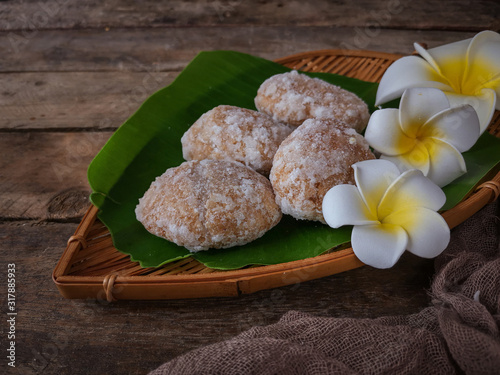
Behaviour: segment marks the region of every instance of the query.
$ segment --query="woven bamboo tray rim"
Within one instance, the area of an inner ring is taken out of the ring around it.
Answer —
[[[211,269],[190,257],[169,263],[157,268],[143,268],[136,262],[131,262],[129,256],[120,252],[114,248],[110,233],[97,217],[98,209],[91,205],[68,244],[53,272],[53,279],[62,295],[67,298],[99,298],[111,301],[118,299],[160,299],[193,298],[220,296],[235,296],[327,276],[359,267],[363,265],[354,254],[351,248],[334,251],[311,258],[279,264],[247,267],[242,269],[225,271]],[[325,72],[338,74],[373,82],[378,82],[389,65],[403,55],[380,52],[341,50],[320,50],[300,53],[275,60],[276,62],[293,69],[311,72]],[[487,204],[497,199],[500,189],[500,171],[489,180],[480,184],[473,193],[458,205],[442,214],[451,229],[464,221]],[[500,137],[500,111],[496,111],[488,131],[497,137]]]

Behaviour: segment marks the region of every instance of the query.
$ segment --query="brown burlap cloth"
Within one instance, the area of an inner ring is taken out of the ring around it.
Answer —
[[[295,311],[288,312],[276,324],[255,327],[231,339],[195,350],[169,361],[150,373],[150,375],[177,374],[417,374],[500,374],[500,260],[498,202],[489,205],[452,231],[452,239],[446,251],[435,260],[436,272],[431,288],[430,306],[414,315],[384,317],[373,319],[362,319],[318,317]]]

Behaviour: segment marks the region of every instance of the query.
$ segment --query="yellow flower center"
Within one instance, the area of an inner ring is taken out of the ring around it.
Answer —
[[[428,143],[427,139],[424,138],[420,139],[415,139],[415,144],[413,148],[410,152],[406,154],[407,159],[411,164],[419,169],[423,169],[423,166],[427,164],[430,157],[428,147]]]
[[[417,121],[404,128],[407,130],[405,134],[397,139],[397,148],[401,157],[414,167],[421,170],[426,176],[430,160],[435,157],[438,151],[433,136],[437,135],[435,129],[424,128],[420,122]]]
[[[482,88],[493,86],[498,77],[494,77],[490,68],[486,63],[476,59],[474,61],[466,70],[466,60],[450,59],[442,61],[440,67],[443,78],[447,80],[449,84],[456,93],[467,95],[479,95]]]

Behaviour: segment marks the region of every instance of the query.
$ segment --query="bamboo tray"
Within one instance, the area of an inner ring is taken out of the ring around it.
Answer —
[[[363,266],[362,262],[355,256],[351,248],[328,253],[308,259],[267,266],[259,266],[230,271],[221,271],[208,268],[190,257],[155,268],[141,268],[137,262],[131,262],[128,256],[115,249],[109,231],[97,218],[98,208],[91,206],[83,218],[74,235],[70,237],[66,248],[53,272],[52,277],[60,292],[65,298],[96,298],[109,301],[124,299],[173,299],[224,296],[234,296],[306,281],[331,275]],[[297,54],[276,60],[280,64],[302,71],[335,73],[372,82],[378,82],[389,65],[402,55],[365,51],[321,50]],[[473,194],[452,209],[444,212],[443,216],[451,228],[457,226],[483,207],[497,198],[500,192],[500,171],[490,180],[479,185]],[[498,137],[500,136],[500,112],[496,111],[488,131]]]

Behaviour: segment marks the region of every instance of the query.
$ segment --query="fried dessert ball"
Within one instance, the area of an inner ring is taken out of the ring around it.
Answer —
[[[277,121],[260,112],[228,105],[220,105],[202,115],[188,130],[181,139],[184,160],[202,160],[206,159],[223,160],[228,160],[240,162],[265,175],[269,175],[274,155],[280,143],[292,132],[293,128]]]
[[[356,95],[339,87],[317,78],[313,78],[295,71],[275,75],[264,81],[258,90],[255,100],[255,104],[258,110],[267,114],[279,121],[298,126],[310,118],[333,119],[344,123],[359,132],[365,128],[370,116],[366,103]]]
[[[319,221],[325,223],[322,212],[322,204],[323,198],[327,191],[334,186],[341,184],[354,184],[354,173],[351,167],[354,163],[364,160],[376,158],[370,150],[365,139],[353,129],[343,124],[330,119],[308,119],[283,141],[275,155],[270,175],[270,180],[276,196],[276,200],[284,214],[288,214],[298,219]]]
[[[184,247],[193,252],[213,248],[225,248],[245,244],[260,237],[280,221],[282,214],[276,203],[273,191],[269,180],[255,171],[239,163],[227,161],[201,160],[184,162],[180,166],[168,169],[164,174],[156,178],[139,202],[135,211],[137,218],[149,232]]]

